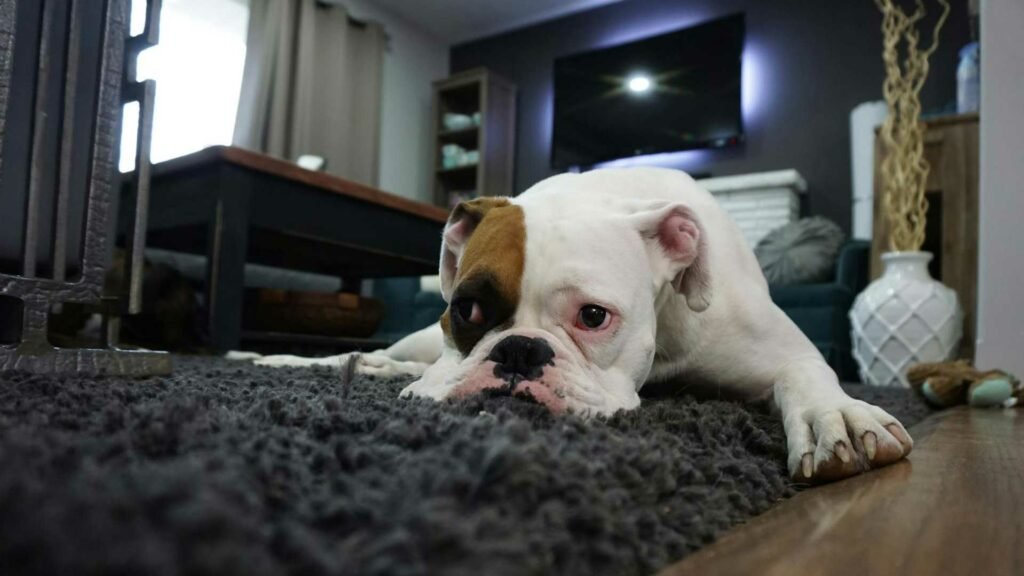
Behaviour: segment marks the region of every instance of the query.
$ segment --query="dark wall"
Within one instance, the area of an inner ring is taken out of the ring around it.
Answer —
[[[657,157],[656,163],[715,176],[790,168],[795,168],[809,181],[808,212],[828,217],[850,230],[851,185],[849,113],[860,102],[881,99],[882,76],[880,14],[872,0],[628,0],[523,29],[454,47],[451,52],[452,72],[483,65],[513,81],[519,88],[516,159],[516,190],[521,190],[554,173],[549,164],[552,103],[552,62],[559,56],[634,40],[729,14],[745,12],[747,33],[744,60],[744,115],[746,142],[740,148],[696,151]],[[955,102],[955,71],[958,50],[970,40],[966,0],[951,0],[952,12],[941,34],[939,50],[932,56],[930,76],[920,95],[925,112],[936,111]]]

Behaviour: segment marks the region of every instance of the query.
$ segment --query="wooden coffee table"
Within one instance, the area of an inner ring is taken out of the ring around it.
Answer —
[[[214,147],[155,165],[152,171],[147,246],[207,255],[206,291],[210,347],[217,350],[237,349],[241,341],[244,267],[247,262],[341,277],[343,290],[357,291],[362,279],[437,274],[441,235],[448,211],[438,207],[413,201],[327,174],[306,170],[293,163],[234,147]],[[247,338],[260,339],[269,335],[247,334]]]

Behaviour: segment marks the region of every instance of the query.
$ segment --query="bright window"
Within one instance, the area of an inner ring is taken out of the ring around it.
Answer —
[[[151,159],[158,162],[193,152],[212,145],[230,144],[233,133],[245,58],[248,17],[248,0],[164,0],[161,9],[159,44],[139,54],[138,78],[156,80],[156,92]],[[137,104],[126,105],[122,134],[120,167],[123,172],[133,169],[138,112]],[[144,24],[145,0],[132,0],[132,35],[140,33]]]

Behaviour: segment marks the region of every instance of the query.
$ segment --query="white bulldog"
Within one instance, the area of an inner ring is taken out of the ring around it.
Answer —
[[[715,387],[753,399],[772,397],[782,416],[787,437],[789,471],[796,479],[831,480],[897,461],[910,452],[913,441],[899,422],[880,408],[848,397],[818,351],[770,298],[767,283],[752,252],[733,221],[708,192],[683,172],[665,169],[633,168],[597,170],[548,178],[515,198],[482,198],[461,204],[453,211],[444,232],[440,271],[442,295],[449,305],[439,323],[407,337],[384,351],[359,356],[360,371],[388,375],[407,373],[420,376],[401,393],[441,400],[490,390],[531,398],[556,412],[607,414],[638,407],[643,384],[656,381]],[[288,356],[269,356],[256,362],[270,366],[334,364],[345,361],[345,356],[311,360]]]

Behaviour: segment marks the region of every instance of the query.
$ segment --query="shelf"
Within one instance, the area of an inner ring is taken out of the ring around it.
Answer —
[[[478,187],[478,168],[479,164],[468,165],[449,168],[440,168],[436,170],[439,189],[444,191],[461,190],[476,190]]]
[[[435,161],[432,186],[435,205],[448,207],[451,193],[470,193],[476,196],[508,196],[512,194],[514,163],[515,104],[516,92],[515,87],[486,69],[476,68],[456,73],[445,79],[433,82],[433,133],[432,142]],[[474,152],[479,160],[473,164],[443,168],[444,146],[456,146]],[[473,115],[479,113],[479,125],[468,125],[455,129],[447,129],[443,121],[446,113]]]
[[[474,149],[478,147],[479,133],[479,129],[476,125],[465,129],[443,131],[438,134],[438,139],[442,144],[456,144],[468,149]]]
[[[471,172],[476,173],[476,167],[479,166],[479,163],[475,162],[472,164],[467,164],[460,166],[454,166],[450,168],[437,168],[437,175],[444,174],[456,174],[464,172]]]
[[[439,96],[443,112],[450,112],[467,114],[471,114],[480,110],[480,83],[468,83],[441,90]]]

